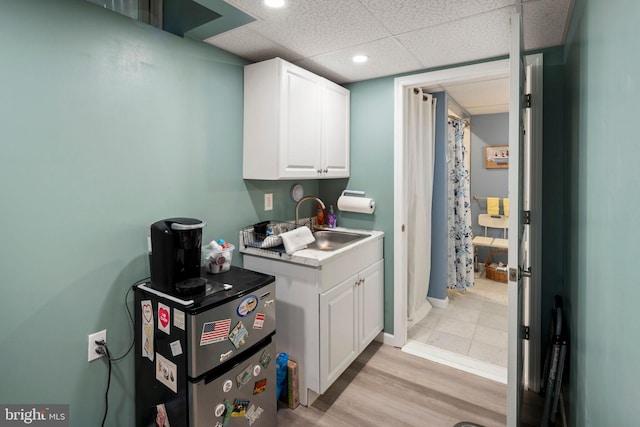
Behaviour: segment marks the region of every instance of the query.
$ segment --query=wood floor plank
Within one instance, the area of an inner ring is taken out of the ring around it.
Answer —
[[[373,426],[450,427],[461,421],[475,422],[487,427],[506,425],[506,385],[476,376],[405,353],[399,349],[373,342],[360,356],[311,407],[301,407],[291,410],[281,405],[278,412],[278,427],[369,427]],[[529,405],[533,414],[529,418],[535,421],[536,403]]]

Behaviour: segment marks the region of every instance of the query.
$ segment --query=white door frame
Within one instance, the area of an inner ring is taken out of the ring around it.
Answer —
[[[405,92],[408,88],[419,87],[432,87],[440,84],[463,83],[509,76],[509,60],[506,59],[400,77],[394,79],[394,331],[393,335],[387,334],[384,342],[401,348],[407,343],[407,321],[406,317],[407,297],[407,262],[406,257],[407,245],[403,225],[407,223],[406,210],[404,202],[404,171],[405,119]],[[540,274],[535,274],[540,268],[540,262],[534,264],[536,256],[532,253],[533,283],[531,288],[532,308],[530,330],[530,336],[539,338],[530,342],[531,360],[529,379],[539,378],[540,328]],[[541,101],[533,104],[539,113],[534,115],[533,123],[534,137],[539,140],[533,143],[541,148],[542,122],[542,54],[527,56],[527,63],[531,59],[538,69],[533,71],[533,89]],[[536,161],[534,152],[532,179],[540,179],[541,157]],[[532,199],[532,203],[539,199],[540,187],[534,185]],[[540,229],[532,230],[532,240],[540,242]],[[538,243],[537,250],[541,249]]]

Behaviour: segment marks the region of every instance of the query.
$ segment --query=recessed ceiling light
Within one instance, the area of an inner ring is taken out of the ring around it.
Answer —
[[[264,0],[265,5],[266,5],[273,8],[278,8],[283,7],[285,3],[284,0]]]
[[[364,55],[356,55],[351,59],[356,63],[363,63],[368,61],[368,56]]]

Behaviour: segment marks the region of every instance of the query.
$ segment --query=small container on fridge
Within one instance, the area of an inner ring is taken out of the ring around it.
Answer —
[[[234,245],[230,244],[226,247],[221,249],[212,249],[210,245],[202,246],[202,262],[207,272],[215,274],[229,271],[231,266],[232,254],[234,249]]]

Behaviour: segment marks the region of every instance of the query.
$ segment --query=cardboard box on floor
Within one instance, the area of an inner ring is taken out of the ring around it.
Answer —
[[[298,376],[298,363],[290,359],[289,358],[287,365],[287,386],[285,392],[281,394],[280,400],[287,404],[290,409],[296,409],[299,405],[299,399]]]

